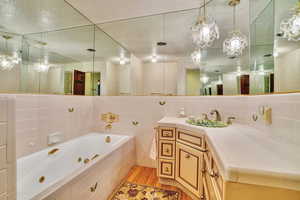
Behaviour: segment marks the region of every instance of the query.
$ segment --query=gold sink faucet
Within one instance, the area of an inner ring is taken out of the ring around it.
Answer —
[[[220,113],[217,109],[215,109],[211,111],[210,114],[213,115],[215,114],[215,121],[222,121],[222,119]]]

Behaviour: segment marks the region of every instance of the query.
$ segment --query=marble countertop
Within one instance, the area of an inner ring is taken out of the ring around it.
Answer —
[[[220,166],[221,173],[226,181],[228,181],[277,187],[295,190],[300,190],[300,146],[279,142],[271,139],[260,131],[250,126],[239,124],[234,124],[225,128],[208,128],[191,125],[186,123],[186,118],[166,117],[157,122],[159,126],[171,126],[205,134],[206,139],[212,150]]]

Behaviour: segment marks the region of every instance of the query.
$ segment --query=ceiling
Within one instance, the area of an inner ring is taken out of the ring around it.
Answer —
[[[166,62],[182,60],[186,68],[191,68],[195,67],[190,61],[190,54],[194,51],[195,47],[192,42],[191,32],[190,29],[197,18],[199,12],[198,8],[189,10],[169,13],[162,15],[157,15],[151,16],[98,24],[98,25],[102,30],[110,35],[124,46],[131,52],[144,61],[149,61],[152,54],[157,54],[160,60]],[[220,30],[220,39],[215,42],[213,46],[204,52],[202,58],[202,68],[209,72],[217,70],[224,72],[236,70],[237,60],[228,59],[222,52],[222,46],[224,41],[233,27],[232,23],[233,9],[227,5],[224,1],[217,0],[210,2],[207,8],[208,14],[214,17],[216,20]],[[249,37],[249,1],[242,1],[237,10],[237,25],[242,32]],[[246,68],[249,61],[248,50],[247,50],[244,57],[242,57],[239,61]],[[160,41],[168,42],[166,47],[159,47],[155,44]]]
[[[25,34],[41,32],[50,31],[72,27],[85,25],[92,24],[89,20],[80,14],[64,1],[62,0],[0,0],[0,31],[15,33],[20,34]]]
[[[108,0],[110,1],[104,0],[65,0],[95,23],[100,23],[119,20],[122,19],[127,19],[137,17],[153,15],[174,11],[178,11],[188,9],[197,8],[202,1],[198,0],[122,0]],[[221,2],[225,2],[228,0],[217,0]]]

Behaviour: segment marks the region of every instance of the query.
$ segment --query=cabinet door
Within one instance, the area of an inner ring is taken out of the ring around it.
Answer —
[[[202,180],[202,171],[201,173],[202,167],[203,154],[202,152],[190,147],[183,144],[177,143],[176,146],[176,180],[180,183],[187,189],[191,191],[194,194],[199,197],[201,197],[201,193],[203,188],[202,185],[203,185]]]

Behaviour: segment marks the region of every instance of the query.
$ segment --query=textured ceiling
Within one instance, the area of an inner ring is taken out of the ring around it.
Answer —
[[[195,47],[192,42],[191,33],[190,29],[198,16],[199,10],[197,9],[193,9],[185,11],[168,13],[168,14],[137,18],[127,20],[123,20],[107,23],[98,24],[99,27],[118,41],[134,54],[145,61],[149,61],[150,57],[153,53],[157,54],[162,61],[184,60],[184,64],[187,67],[193,67],[189,58]],[[223,72],[231,71],[236,69],[237,61],[225,57],[222,51],[223,42],[228,35],[228,32],[232,30],[232,23],[233,9],[227,5],[224,1],[214,1],[208,4],[207,13],[215,18],[220,29],[220,39],[215,42],[213,46],[203,53],[202,66],[207,71],[212,71],[219,70]],[[242,1],[237,10],[237,25],[243,33],[249,37],[249,1]],[[246,51],[244,56],[240,61],[245,68],[249,62],[248,55],[248,51]],[[160,41],[166,41],[168,45],[164,47],[159,47],[155,44]]]

